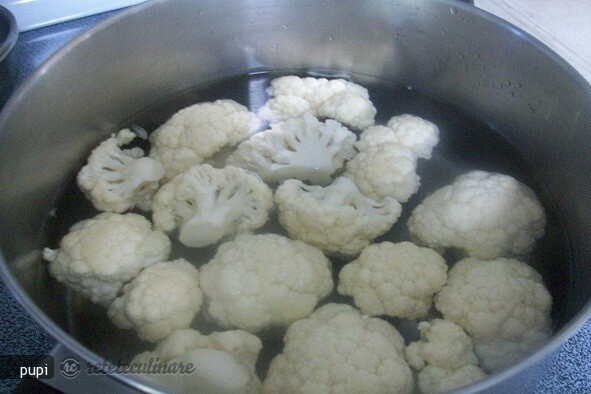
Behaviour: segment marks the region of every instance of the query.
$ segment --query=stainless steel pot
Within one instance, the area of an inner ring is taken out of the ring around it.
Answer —
[[[46,231],[52,207],[90,148],[138,112],[182,90],[214,79],[263,70],[326,70],[385,79],[437,96],[487,122],[523,154],[549,192],[546,199],[563,227],[564,243],[570,251],[544,270],[555,300],[554,318],[556,333],[550,343],[521,363],[471,387],[466,392],[532,391],[533,383],[554,352],[590,315],[591,279],[591,182],[591,87],[568,64],[536,40],[512,26],[473,7],[453,1],[413,0],[349,2],[299,0],[272,1],[268,0],[220,1],[156,0],[120,14],[88,32],[55,55],[24,84],[7,105],[0,118],[0,214],[2,263],[0,269],[14,295],[48,332],[88,362],[97,363],[104,358],[113,359],[129,349],[124,338],[107,329],[99,331],[105,316],[91,312],[72,324],[77,305],[48,275],[39,253],[49,237]],[[115,377],[135,387],[151,390],[143,381],[126,376]]]

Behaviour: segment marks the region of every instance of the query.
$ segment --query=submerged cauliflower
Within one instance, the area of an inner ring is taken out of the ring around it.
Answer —
[[[129,143],[137,136],[127,128],[113,135],[94,149],[88,159],[87,163],[79,172],[77,176],[78,185],[97,210],[116,212],[120,213],[136,207],[146,211],[150,210],[152,196],[158,188],[160,179],[164,176],[164,166],[155,160],[144,156],[143,150],[139,147],[121,150],[121,146]]]
[[[255,134],[248,140],[241,143],[236,150],[228,159],[228,164],[248,169],[255,172],[266,182],[277,182],[292,178],[309,181],[315,184],[325,184],[330,183],[332,174],[341,168],[346,160],[350,159],[356,154],[353,147],[357,136],[339,123],[333,120],[321,122],[308,113],[301,117],[288,119],[284,122],[272,125],[270,130]]]
[[[193,373],[180,375],[160,374],[147,374],[145,377],[183,393],[197,393],[254,394],[260,392],[261,383],[255,372],[255,366],[262,344],[258,337],[240,330],[219,332],[214,332],[206,336],[192,329],[183,329],[175,332],[159,343],[154,351],[145,352],[138,355],[131,361],[130,365],[162,363],[170,364],[183,362],[186,366],[189,362],[194,369]]]
[[[540,276],[533,268],[518,260],[501,258],[491,261],[484,261],[473,258],[467,258],[456,263],[449,273],[447,283],[436,297],[435,305],[445,318],[462,327],[474,340],[476,354],[479,358],[484,369],[490,372],[503,369],[519,361],[544,344],[551,334],[550,312],[552,299]]]
[[[193,166],[201,163],[225,147],[234,146],[251,135],[259,129],[261,125],[260,120],[244,106],[232,100],[218,100],[214,102],[207,102],[196,104],[180,110],[172,116],[169,120],[154,131],[150,137],[151,147],[150,156],[164,165],[166,171],[165,178],[170,179]]]
[[[490,259],[511,254],[524,255],[531,251],[536,240],[544,235],[545,219],[544,211],[533,191],[510,176],[482,171],[472,171],[456,178],[453,183],[434,192],[415,208],[408,222],[409,231],[412,237],[422,244],[435,248],[455,247],[464,250],[470,256],[482,259]]]
[[[363,194],[375,199],[391,197],[402,203],[406,202],[418,189],[420,185],[420,177],[416,174],[417,162],[417,157],[411,149],[396,143],[384,143],[359,152],[352,160],[348,162],[346,176],[351,178]]]
[[[192,167],[187,171],[175,177],[158,191],[153,200],[153,220],[156,228],[169,232],[179,227],[179,241],[190,247],[202,247],[219,242],[223,237],[257,229],[265,224],[272,206],[273,192],[257,177],[242,169],[229,166],[219,169],[206,164]]]
[[[420,341],[411,343],[406,349],[406,358],[412,368],[418,371],[418,385],[421,393],[443,393],[463,387],[485,378],[486,374],[478,367],[478,361],[474,353],[472,340],[459,326],[449,321],[438,319],[428,322],[421,322],[418,327],[420,334]]]
[[[95,303],[110,304],[124,284],[137,276],[141,269],[158,262],[166,260],[170,252],[170,242],[167,236],[159,231],[154,231],[150,222],[142,216],[135,214],[102,213],[90,219],[84,220],[74,225],[60,243],[60,248],[56,250],[45,248],[43,253],[44,259],[50,262],[49,271],[58,281],[87,296]]]
[[[387,126],[373,126],[366,129],[361,133],[360,139],[356,146],[361,152],[371,147],[383,144],[383,143],[392,142],[405,146],[413,151],[418,158],[429,159],[431,158],[433,148],[439,141],[439,130],[436,125],[426,120],[416,116],[405,114],[406,115],[394,116],[388,121]]]
[[[136,328],[140,339],[155,342],[164,338],[176,330],[188,328],[190,324],[200,309],[202,302],[202,293],[199,287],[199,279],[198,270],[188,262],[183,259],[173,261],[156,263],[145,269],[135,278],[123,287],[123,295],[114,300],[109,309],[108,314],[112,321],[120,328]]]
[[[333,285],[330,261],[317,249],[302,242],[292,240],[275,234],[263,235],[240,235],[233,241],[221,244],[214,258],[200,269],[200,284],[208,303],[208,314],[224,327],[234,327],[255,333],[266,326],[286,326],[299,319],[309,316],[318,302],[332,291]]]
[[[426,248],[421,248],[409,242],[393,243],[387,242],[367,246],[356,260],[344,266],[340,272],[338,290],[340,294],[352,296],[363,313],[372,316],[386,315],[410,319],[425,318],[431,308],[434,295],[441,290],[447,280],[447,266],[444,259],[433,250]]]
[[[377,201],[362,195],[355,185],[349,178],[339,177],[330,185],[326,187],[306,185],[298,180],[289,180],[283,183],[276,191],[275,200],[279,214],[279,220],[290,236],[315,246],[329,254],[350,257],[358,254],[377,237],[387,232],[397,220],[401,212],[401,206],[396,200],[389,198]]]
[[[259,110],[259,116],[273,123],[302,115],[308,111],[318,117],[331,118],[357,129],[361,130],[374,124],[374,118],[377,111],[369,99],[369,95],[366,89],[359,85],[342,79],[328,80],[324,78],[314,78],[310,77],[302,78],[295,76],[285,76],[273,80],[267,92],[273,97]]]
[[[308,318],[296,322],[289,327],[284,338],[285,345],[282,353],[273,359],[263,385],[263,393],[410,393],[413,389],[414,383],[412,373],[404,357],[404,340],[394,327],[381,319],[364,316],[349,305],[327,304],[317,310]]]

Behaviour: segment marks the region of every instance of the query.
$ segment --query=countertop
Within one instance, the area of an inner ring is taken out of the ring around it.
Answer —
[[[585,77],[591,82],[591,0],[564,0],[559,2],[551,0],[475,0],[476,5],[501,17],[522,28],[542,41],[572,64]],[[535,389],[536,393],[591,393],[591,319],[557,352],[556,358],[548,372],[543,376]],[[54,52],[93,25],[113,15],[114,11],[22,33],[14,49],[15,53],[25,54],[26,61],[11,65],[14,69],[9,81],[3,79],[1,88],[6,89],[6,84],[17,85]],[[26,355],[47,354],[56,342],[44,332],[14,300],[0,280],[0,354],[21,354]],[[19,380],[2,380],[0,384],[0,392],[10,391],[18,384]],[[52,40],[43,39],[52,35]]]

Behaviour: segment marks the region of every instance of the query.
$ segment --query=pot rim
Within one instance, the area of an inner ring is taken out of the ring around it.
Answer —
[[[110,18],[101,22],[67,44],[56,52],[37,69],[23,84],[16,89],[0,113],[0,133],[4,129],[13,113],[21,101],[51,67],[75,48],[112,25],[120,23],[130,16],[172,0],[150,0],[124,10]],[[493,374],[481,381],[461,389],[457,393],[473,393],[488,389],[525,371],[555,352],[572,336],[580,329],[591,316],[591,300],[589,300],[580,311],[557,332],[553,334],[550,340],[542,347],[518,363],[503,371]],[[40,309],[26,293],[9,270],[2,252],[0,249],[0,274],[11,294],[35,321],[41,325],[46,332],[86,362],[96,365],[107,361],[76,340],[61,328]],[[567,73],[576,83],[583,86],[591,98],[591,84],[571,65],[546,45],[525,31],[498,17],[472,5],[454,0],[436,0],[440,3],[455,9],[460,9],[486,21],[500,26],[541,52]],[[122,383],[145,392],[154,393],[165,391],[163,387],[137,376],[115,374],[110,376]]]
[[[16,43],[18,38],[18,32],[17,23],[15,18],[13,14],[6,8],[0,5],[0,21],[7,23],[7,33],[5,37],[0,37],[2,40],[0,43],[0,62],[6,58]]]

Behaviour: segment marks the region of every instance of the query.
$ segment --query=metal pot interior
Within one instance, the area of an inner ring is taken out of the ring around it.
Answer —
[[[427,194],[467,169],[480,168],[512,174],[535,189],[543,201],[549,217],[547,232],[535,252],[531,262],[541,273],[555,300],[552,313],[556,338],[542,353],[554,348],[588,316],[591,291],[591,237],[587,229],[591,219],[591,161],[587,160],[591,151],[591,88],[561,59],[521,32],[466,5],[448,1],[416,0],[359,2],[354,8],[342,2],[262,1],[175,1],[154,1],[113,18],[61,50],[30,79],[7,106],[0,119],[0,224],[3,234],[0,244],[10,287],[36,318],[55,336],[91,359],[128,360],[137,352],[152,348],[127,331],[117,330],[107,321],[105,310],[66,291],[50,277],[39,252],[46,246],[55,247],[70,225],[93,212],[71,180],[93,146],[119,128],[136,122],[151,131],[181,106],[203,100],[231,97],[255,110],[264,103],[266,82],[274,75],[290,73],[305,75],[346,76],[369,87],[382,121],[395,114],[407,112],[426,117],[439,124],[444,136],[433,160],[419,168],[423,187],[406,206],[396,229],[381,239],[402,240],[406,236],[403,223],[410,212]],[[203,263],[215,250],[199,252],[177,249]],[[205,332],[213,328],[198,317],[195,327]],[[281,332],[268,331],[269,338],[281,338]],[[404,325],[401,329],[412,335],[413,328]]]

